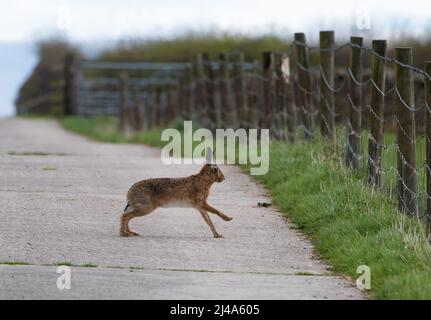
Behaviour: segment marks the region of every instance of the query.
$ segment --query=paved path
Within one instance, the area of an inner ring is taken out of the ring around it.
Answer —
[[[143,178],[167,176],[182,176],[195,173],[199,168],[193,165],[164,166],[161,162],[158,149],[135,145],[101,144],[65,131],[53,120],[0,119],[0,299],[66,299],[70,298],[159,299],[353,299],[362,298],[361,292],[352,286],[352,281],[331,275],[327,265],[315,258],[311,244],[272,208],[257,208],[257,201],[270,201],[266,191],[235,166],[220,166],[227,180],[213,187],[209,202],[235,219],[227,223],[216,216],[211,216],[218,230],[225,238],[215,239],[197,211],[186,208],[173,208],[159,209],[150,215],[133,220],[130,226],[142,236],[133,238],[123,238],[118,235],[120,217],[125,205],[125,194],[132,183]],[[57,290],[57,263],[72,264],[72,288],[68,290]]]

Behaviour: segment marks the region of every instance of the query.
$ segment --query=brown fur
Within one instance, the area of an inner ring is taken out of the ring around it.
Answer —
[[[210,206],[207,201],[212,184],[216,182],[221,182],[225,179],[221,171],[217,165],[207,163],[202,168],[199,173],[191,176],[180,178],[159,178],[142,180],[134,184],[129,190],[127,196],[129,210],[124,212],[121,218],[120,236],[135,236],[139,235],[129,229],[129,223],[131,219],[149,214],[159,207],[174,203],[178,203],[195,208],[200,212],[204,220],[208,224],[215,238],[222,237],[216,230],[207,212],[215,214],[227,222],[233,219],[227,216],[218,210]]]

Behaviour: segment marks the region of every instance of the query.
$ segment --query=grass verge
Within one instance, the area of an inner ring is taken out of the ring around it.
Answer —
[[[269,172],[262,176],[256,176],[271,192],[274,203],[299,228],[312,239],[318,254],[332,265],[334,272],[358,278],[356,271],[359,265],[369,265],[371,272],[371,297],[377,299],[431,299],[431,250],[422,224],[417,220],[404,216],[397,210],[395,201],[379,192],[374,192],[364,185],[362,173],[355,173],[345,168],[339,155],[324,142],[318,141],[311,143],[298,143],[294,145],[273,142],[270,146],[270,163]],[[63,123],[65,128],[91,137],[101,141],[146,143],[155,146],[166,144],[160,140],[160,129],[127,138],[115,131],[117,127],[99,119],[64,118]],[[242,169],[249,169],[247,165]]]
[[[62,125],[66,129],[102,142],[121,143],[140,143],[155,146],[163,146],[165,142],[160,141],[160,136],[163,129],[153,129],[145,132],[125,134],[118,131],[118,121],[115,117],[107,116],[91,117],[93,118],[83,117],[77,117],[71,116],[69,117],[65,117],[60,120]]]
[[[311,238],[318,253],[333,266],[333,272],[345,274],[353,278],[360,276],[356,272],[358,265],[369,265],[371,272],[371,297],[377,299],[431,299],[431,250],[423,226],[418,220],[404,216],[397,210],[395,201],[378,192],[374,192],[363,184],[363,177],[345,168],[338,154],[325,143],[317,141],[313,143],[300,143],[288,146],[282,143],[272,143],[270,147],[270,168],[268,174],[257,177],[271,192],[274,204]]]

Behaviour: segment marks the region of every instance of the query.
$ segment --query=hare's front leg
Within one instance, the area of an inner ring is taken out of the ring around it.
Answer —
[[[224,237],[220,234],[218,234],[207,212],[202,208],[198,208],[198,209],[202,216],[205,221],[210,228],[215,238],[222,238]]]
[[[232,218],[228,216],[227,216],[215,208],[211,206],[207,203],[204,203],[203,208],[204,209],[219,216],[221,218],[226,221],[228,221],[232,220]]]

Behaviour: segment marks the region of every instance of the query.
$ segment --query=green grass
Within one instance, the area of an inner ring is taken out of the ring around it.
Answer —
[[[22,152],[10,151],[6,154],[14,156],[52,156],[50,155],[57,156],[63,156],[67,154],[62,153],[53,153],[34,151],[28,151]]]
[[[55,266],[73,266],[73,263],[69,261],[62,261],[54,263]]]
[[[392,132],[384,132],[384,147],[382,151],[382,163],[381,186],[382,190],[389,196],[395,198],[397,195],[397,164],[396,133]],[[424,214],[426,207],[426,200],[427,196],[426,191],[426,169],[424,165],[424,162],[426,158],[426,145],[425,137],[422,135],[418,135],[416,141],[416,165],[418,178],[417,179],[417,187],[419,211],[420,216]],[[368,151],[368,134],[365,130],[362,135],[361,146],[362,154],[364,154],[360,162],[360,171],[365,176],[367,169],[367,163],[368,159],[367,155]]]
[[[89,118],[87,117],[68,116],[60,119],[62,126],[66,129],[101,142],[120,143],[129,143],[144,144],[156,147],[162,147],[169,142],[161,141],[161,135],[164,128],[156,128],[146,131],[131,133],[123,133],[119,131],[118,121],[116,117],[108,116],[101,116]],[[172,123],[169,127],[178,129],[182,133],[184,130],[182,120],[178,119]],[[193,131],[200,127],[194,123],[193,126]],[[199,142],[194,141],[193,146],[199,144]],[[182,150],[182,155],[189,156],[188,154],[184,155],[184,150]]]
[[[98,265],[91,263],[87,263],[79,266],[81,267],[85,267],[94,268],[98,267]]]
[[[125,134],[118,131],[118,121],[115,117],[107,116],[102,116],[90,118],[82,117],[72,117],[65,117],[60,120],[62,125],[66,129],[102,142],[121,143],[140,143],[155,146],[163,146],[165,142],[160,141],[160,136],[163,129],[154,129],[149,131],[132,134]]]
[[[135,266],[130,266],[129,269],[132,270],[143,270],[144,268],[143,267]]]
[[[360,275],[355,272],[359,265],[368,265],[371,270],[371,297],[377,299],[431,299],[431,249],[423,225],[418,220],[405,216],[398,211],[395,199],[380,192],[373,191],[364,184],[364,171],[354,172],[344,166],[342,156],[325,142],[317,141],[310,143],[298,143],[294,145],[273,142],[270,147],[270,168],[266,175],[255,177],[271,191],[274,204],[301,230],[313,241],[317,253],[331,265],[334,273],[347,275],[355,279]],[[159,138],[161,130],[138,134],[140,138],[116,139],[124,135],[116,133],[116,127],[108,129],[106,122],[99,119],[64,118],[63,126],[102,141],[120,142],[125,141],[141,142],[152,141],[151,145],[163,145]],[[244,170],[250,169],[245,165]]]
[[[278,207],[305,233],[312,239],[319,254],[332,265],[334,272],[357,278],[356,270],[359,265],[368,265],[371,269],[372,297],[378,299],[431,299],[431,250],[422,224],[417,220],[404,216],[397,210],[395,201],[378,192],[373,192],[363,184],[363,178],[345,168],[340,157],[327,144],[320,142],[299,143],[292,146],[281,143],[272,143],[270,149],[270,168],[267,175],[256,177],[270,189],[274,203]]]
[[[76,264],[69,261],[65,261],[61,262],[57,262],[52,265],[57,266],[63,266],[76,267],[80,267],[95,268],[99,266],[97,265],[92,263],[80,264]]]
[[[31,263],[22,261],[0,261],[0,265],[24,265],[28,266],[26,265],[31,265]]]

